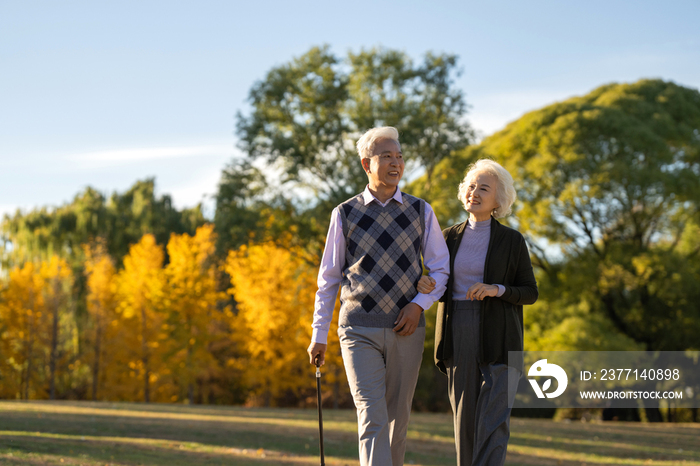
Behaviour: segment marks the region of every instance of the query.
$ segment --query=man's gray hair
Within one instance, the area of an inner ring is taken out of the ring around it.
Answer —
[[[384,127],[379,127],[373,128],[364,133],[357,142],[357,150],[360,157],[362,159],[370,158],[373,154],[373,150],[376,142],[383,139],[390,139],[395,141],[400,147],[399,134],[395,127],[386,126]]]
[[[488,159],[481,159],[470,165],[466,174],[459,186],[458,194],[458,198],[466,208],[466,195],[469,184],[468,181],[471,175],[479,173],[487,173],[496,177],[498,181],[496,192],[496,200],[498,207],[493,211],[492,215],[496,218],[505,217],[511,213],[511,208],[517,197],[515,191],[513,178],[507,170],[495,161]]]

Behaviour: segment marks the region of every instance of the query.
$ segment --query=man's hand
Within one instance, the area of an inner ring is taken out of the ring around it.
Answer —
[[[467,300],[482,300],[486,297],[496,297],[499,290],[498,286],[494,285],[487,285],[483,283],[476,283],[467,290],[466,297]]]
[[[420,306],[414,303],[410,303],[401,309],[396,322],[393,331],[402,336],[407,336],[413,334],[418,326],[421,314],[423,310]]]
[[[420,279],[417,285],[417,292],[424,294],[428,294],[432,292],[435,288],[436,284],[436,280],[429,276],[424,275]]]
[[[315,365],[314,358],[315,360],[316,355],[319,355],[319,365],[323,366],[325,362],[325,355],[327,347],[327,344],[323,344],[314,342],[312,342],[308,348],[307,351],[310,357],[310,364]]]

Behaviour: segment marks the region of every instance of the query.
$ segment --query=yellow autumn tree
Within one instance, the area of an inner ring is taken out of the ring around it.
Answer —
[[[80,361],[76,359],[78,347],[78,337],[72,305],[73,273],[66,260],[54,255],[47,261],[42,261],[40,271],[44,284],[43,295],[48,321],[48,331],[43,344],[48,349],[48,391],[50,399],[56,399],[57,383],[62,383],[62,393],[71,383],[71,372],[76,371],[76,365],[80,365]],[[61,369],[61,380],[57,380]]]
[[[6,305],[7,293],[9,285],[9,274],[7,280],[0,280],[0,398],[18,398],[19,391],[15,385],[15,372],[11,358],[11,350],[14,343],[13,333],[8,324],[8,311]]]
[[[70,384],[69,363],[73,368],[77,362],[73,362],[77,353],[77,330],[71,308],[72,273],[66,262],[53,255],[49,260],[36,264],[27,261],[21,268],[15,267],[9,272],[9,279],[0,304],[0,340],[3,353],[0,377],[0,395],[5,398],[33,399],[56,398],[57,383]]]
[[[46,317],[43,289],[44,281],[35,264],[27,261],[22,268],[16,267],[10,271],[8,284],[3,294],[3,299],[0,305],[0,320],[2,324],[3,366],[0,390],[3,398],[13,398],[26,399],[35,398],[38,392],[43,392],[41,367],[43,362],[40,353]]]
[[[166,338],[163,327],[165,323],[163,308],[165,277],[163,267],[164,255],[162,247],[157,244],[154,236],[146,233],[139,242],[131,246],[123,262],[124,266],[117,276],[117,294],[119,318],[116,322],[118,329],[116,338],[120,341],[119,353],[115,354],[110,365],[105,367],[105,385],[110,387],[109,399],[155,401],[169,401],[158,388],[152,386],[169,373],[164,363],[162,344]]]
[[[279,246],[272,243],[244,246],[229,253],[225,269],[232,279],[230,291],[237,304],[237,314],[234,318],[233,327],[249,356],[241,368],[251,389],[249,400],[250,404],[276,405],[302,402],[309,388],[313,388],[313,368],[309,363],[306,349],[310,341],[317,271],[310,257],[300,248]],[[325,370],[334,379],[326,381],[337,384],[345,382],[340,354],[331,348],[338,348],[337,333],[335,324],[329,335],[330,350],[327,356]]]
[[[167,246],[169,262],[165,270],[167,281],[167,304],[169,335],[169,364],[179,391],[172,400],[184,399],[191,403],[195,403],[195,395],[199,401],[207,401],[211,380],[215,378],[219,369],[218,362],[211,353],[210,347],[216,332],[216,322],[221,319],[221,313],[217,309],[217,303],[226,298],[225,293],[217,292],[217,283],[216,236],[213,231],[213,225],[209,224],[197,229],[195,236],[172,234]]]
[[[105,385],[106,378],[103,367],[112,368],[114,364],[118,363],[114,358],[119,352],[116,337],[120,324],[117,312],[117,295],[116,270],[112,259],[107,251],[104,239],[99,239],[83,246],[85,257],[84,269],[87,280],[87,309],[90,321],[85,339],[90,347],[86,352],[90,354],[91,376],[92,380],[91,395],[92,400],[97,400],[98,389]]]

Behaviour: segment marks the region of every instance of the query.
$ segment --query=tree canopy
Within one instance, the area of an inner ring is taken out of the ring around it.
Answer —
[[[466,147],[473,137],[473,131],[465,119],[467,108],[463,92],[455,86],[455,79],[460,73],[455,55],[427,53],[420,64],[401,51],[379,48],[350,52],[342,59],[325,46],[311,48],[307,53],[271,70],[250,89],[249,100],[251,108],[250,114],[238,113],[236,131],[240,139],[240,146],[247,155],[246,162],[230,165],[224,172],[217,199],[217,229],[222,238],[240,236],[237,218],[254,219],[262,207],[259,203],[242,210],[242,194],[250,194],[250,189],[241,184],[243,180],[261,180],[255,164],[264,163],[278,171],[279,177],[270,183],[263,182],[265,195],[258,198],[295,219],[292,223],[310,236],[324,238],[329,211],[336,205],[361,191],[367,182],[356,152],[354,144],[363,132],[375,126],[388,125],[398,128],[408,171],[425,171],[424,185],[429,188],[434,167],[454,151]],[[278,228],[285,232],[288,225]]]
[[[102,238],[109,254],[119,260],[127,254],[131,245],[139,241],[143,234],[154,234],[160,244],[166,244],[171,233],[194,233],[196,228],[205,222],[200,206],[179,211],[173,206],[169,195],[157,196],[155,192],[155,180],[150,178],[136,183],[124,193],[114,193],[109,197],[90,187],[77,194],[72,201],[54,208],[44,207],[24,212],[18,211],[13,215],[5,215],[1,227],[3,268],[8,269],[14,264],[20,264],[27,260],[43,259],[55,254],[67,259],[72,266],[79,267],[83,258],[82,245],[98,238]]]
[[[456,198],[457,186],[469,163],[484,157],[492,158],[508,169],[515,179],[518,197],[511,222],[529,238],[534,263],[556,286],[558,296],[569,296],[570,304],[587,301],[592,312],[601,312],[618,332],[649,349],[674,350],[696,348],[700,324],[699,295],[695,284],[700,276],[700,92],[661,80],[642,80],[632,84],[608,84],[584,96],[572,98],[529,113],[479,144],[468,148],[438,166],[436,173],[440,188],[424,195],[430,199],[441,221],[453,222],[463,218],[463,209]]]
[[[400,132],[404,151],[426,170],[429,178],[436,163],[448,156],[453,150],[466,147],[473,133],[464,118],[467,108],[462,91],[453,85],[459,73],[456,56],[426,53],[423,63],[416,65],[406,53],[387,49],[362,50],[357,54],[350,52],[344,60],[335,55],[326,46],[313,48],[305,54],[269,71],[265,78],[254,85],[248,97],[253,111],[247,116],[239,112],[237,116],[237,131],[243,150],[252,158],[262,158],[271,163],[279,163],[284,174],[282,183],[292,181],[313,189],[322,199],[340,202],[355,194],[365,186],[366,178],[357,159],[353,142],[366,130],[379,125],[395,126]]]

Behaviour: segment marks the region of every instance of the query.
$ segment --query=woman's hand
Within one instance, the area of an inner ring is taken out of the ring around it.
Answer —
[[[426,276],[422,276],[418,283],[417,288],[418,292],[424,294],[429,294],[434,290],[436,285],[436,281],[432,277]]]
[[[496,297],[499,290],[498,286],[494,285],[489,285],[482,283],[476,283],[469,288],[466,294],[466,300],[482,300],[486,297]]]

